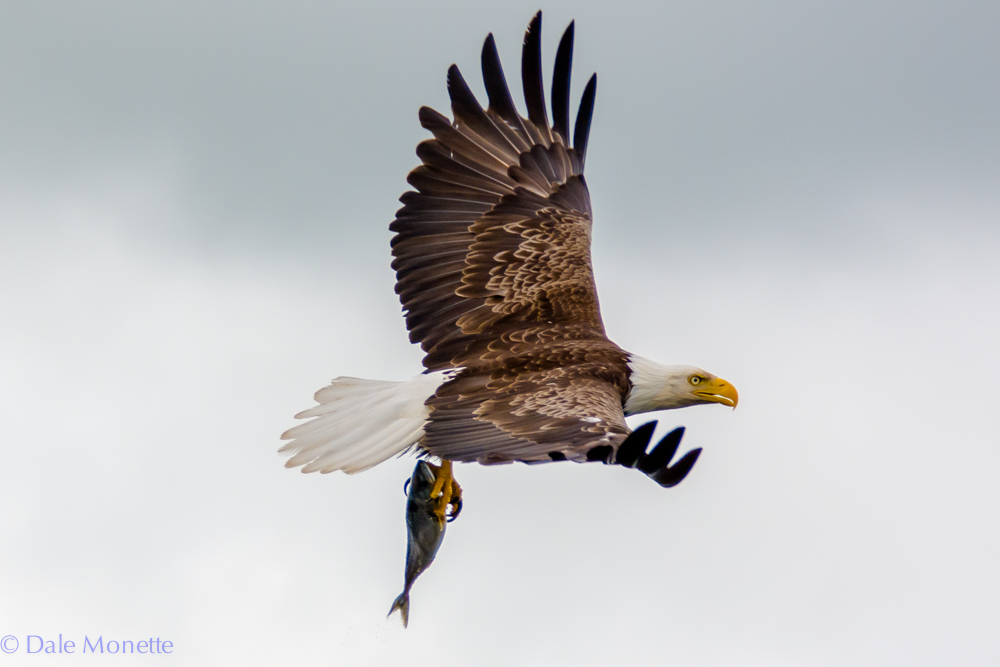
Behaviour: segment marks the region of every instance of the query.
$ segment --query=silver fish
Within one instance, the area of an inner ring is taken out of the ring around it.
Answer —
[[[442,472],[441,468],[420,460],[416,465],[408,484],[406,518],[408,540],[407,547],[404,590],[394,601],[387,618],[399,609],[404,627],[408,625],[409,592],[414,582],[432,563],[442,543],[447,522],[456,518],[461,507],[460,490],[455,483],[456,490],[445,501],[439,493],[436,498],[432,497],[433,486]],[[452,507],[452,513],[446,516],[445,507]],[[445,465],[450,479],[450,460]]]

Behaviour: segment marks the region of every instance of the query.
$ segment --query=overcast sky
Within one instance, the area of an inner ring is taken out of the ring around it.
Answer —
[[[664,491],[637,472],[596,465],[457,467],[467,503],[434,564],[413,589],[409,630],[384,615],[402,587],[405,544],[403,484],[414,460],[396,459],[361,475],[304,475],[282,468],[278,436],[337,374],[400,380],[420,372],[421,352],[409,344],[392,282],[388,228],[424,132],[415,117],[421,104],[449,111],[444,72],[454,61],[480,95],[479,48],[492,30],[514,89],[523,32],[538,4],[507,3],[203,3],[57,2],[3,3],[0,20],[0,634],[18,637],[21,648],[3,662],[27,662],[25,638],[171,639],[176,664],[430,665],[673,664],[689,666],[1000,665],[1000,484],[1000,418],[1000,4],[993,2],[562,2],[543,5],[546,82],[561,31],[576,18],[573,105],[592,71],[600,76],[586,168],[595,211],[594,260],[606,328],[620,346],[661,362],[699,364],[739,387],[739,410],[710,406],[659,414],[660,432],[684,424],[684,448],[706,448],[690,478]]]

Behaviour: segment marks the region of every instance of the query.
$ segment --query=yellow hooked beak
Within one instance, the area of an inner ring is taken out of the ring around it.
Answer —
[[[708,401],[715,402],[735,408],[738,403],[738,394],[734,386],[728,382],[720,378],[704,381],[693,393],[698,396]]]

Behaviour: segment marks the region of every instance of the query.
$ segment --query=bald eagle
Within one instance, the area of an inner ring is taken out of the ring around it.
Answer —
[[[454,119],[427,107],[419,109],[420,124],[434,136],[418,145],[416,152],[422,163],[409,174],[408,183],[415,189],[401,196],[402,205],[390,226],[396,283],[411,341],[424,349],[424,373],[406,382],[391,382],[339,377],[315,394],[317,405],[295,416],[310,420],[283,433],[286,467],[302,466],[302,472],[364,471],[414,446],[442,460],[444,474],[451,475],[451,461],[493,464],[512,462],[600,461],[638,467],[666,487],[677,483],[689,472],[701,450],[694,450],[670,467],[682,430],[673,431],[650,454],[645,453],[655,421],[632,432],[624,420],[627,415],[711,403],[735,407],[739,396],[731,383],[691,365],[663,365],[625,351],[605,336],[590,257],[592,210],[584,169],[597,83],[593,74],[584,90],[571,136],[569,119],[570,79],[574,26],[571,22],[557,48],[551,92],[551,126],[542,83],[541,12],[532,19],[524,38],[521,70],[527,118],[516,111],[491,34],[486,38],[481,59],[488,104],[484,110],[454,64],[446,76]]]

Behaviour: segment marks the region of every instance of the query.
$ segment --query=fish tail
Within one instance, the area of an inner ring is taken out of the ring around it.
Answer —
[[[404,628],[406,628],[408,624],[409,598],[408,591],[405,591],[397,597],[393,603],[389,613],[387,614],[387,618],[392,615],[395,611],[399,610]]]

